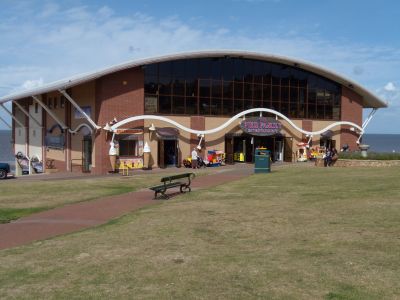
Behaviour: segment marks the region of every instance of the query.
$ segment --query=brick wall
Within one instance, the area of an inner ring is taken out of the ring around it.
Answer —
[[[96,80],[96,88],[95,122],[100,126],[105,126],[106,123],[111,121],[115,117],[120,121],[132,116],[144,114],[144,72],[139,68],[133,68],[104,76]],[[97,133],[95,140],[95,158],[96,164],[91,173],[98,174],[103,174],[108,172],[111,168],[108,155],[109,147],[109,143],[111,135],[102,130]],[[143,127],[143,121],[127,124],[123,127]]]
[[[313,124],[312,120],[302,120],[302,129],[306,131],[311,131],[312,133],[313,129]],[[309,138],[304,134],[302,136],[302,140],[304,141],[308,141]]]
[[[191,116],[190,121],[190,128],[194,130],[205,130],[205,117],[203,116]],[[190,151],[192,151],[192,149],[198,145],[199,139],[196,134],[191,134],[190,141]]]
[[[363,111],[362,102],[362,97],[353,91],[348,88],[343,86],[342,88],[341,109],[341,120],[353,122],[361,126],[362,124],[362,109]],[[342,126],[341,128],[340,147],[343,147],[344,144],[348,144],[351,150],[357,150],[358,148],[356,142],[359,136],[354,132],[350,130],[350,126]]]

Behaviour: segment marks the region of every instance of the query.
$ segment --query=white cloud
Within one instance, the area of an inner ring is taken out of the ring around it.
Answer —
[[[389,108],[387,114],[390,115],[394,116],[396,115],[398,117],[400,113],[400,91],[393,82],[389,82],[382,88],[380,88],[376,90],[376,92],[380,97],[384,99],[388,102]]]
[[[46,18],[54,15],[58,12],[59,8],[59,5],[55,3],[46,3],[43,8],[41,13],[40,13],[39,17],[44,18]]]
[[[22,88],[25,89],[31,89],[39,87],[43,85],[43,78],[38,78],[40,79],[27,80],[22,84]]]
[[[170,16],[158,18],[138,12],[130,15],[117,14],[109,6],[97,7],[76,6],[67,8],[49,4],[37,8],[33,5],[26,4],[18,9],[23,11],[23,18],[16,18],[17,12],[13,12],[0,23],[0,35],[2,39],[0,50],[0,95],[12,93],[19,89],[56,80],[69,76],[90,71],[129,60],[178,52],[209,49],[230,49],[256,51],[294,57],[312,62],[346,75],[351,78],[356,75],[359,82],[371,90],[377,90],[379,95],[395,107],[395,103],[400,103],[397,93],[390,94],[390,89],[396,88],[394,83],[398,80],[400,65],[400,50],[388,47],[362,45],[351,42],[340,42],[324,39],[318,36],[308,37],[301,35],[302,30],[290,31],[283,27],[281,32],[255,34],[251,32],[222,27],[193,19],[183,20],[178,16]]]
[[[307,60],[353,77],[355,73],[362,84],[376,83],[377,76],[384,75],[383,80],[394,75],[400,67],[400,50],[382,47],[369,47],[348,43],[337,43],[327,40],[303,37],[295,32],[288,34],[263,34],[256,36],[251,33],[233,31],[229,28],[197,25],[183,21],[177,16],[158,18],[139,13],[128,16],[117,15],[113,10],[106,6],[96,9],[80,6],[66,9],[52,9],[52,15],[37,22],[33,11],[31,17],[23,20],[5,19],[0,27],[0,36],[2,36],[2,46],[0,50],[0,61],[8,61],[11,68],[35,68],[41,72],[35,74],[18,72],[19,77],[13,76],[2,85],[15,85],[30,79],[41,77],[47,82],[53,80],[132,59],[177,52],[206,49],[238,49],[285,55]]]
[[[384,90],[389,92],[393,92],[397,90],[397,89],[393,82],[389,82],[384,86]]]
[[[102,7],[98,10],[98,14],[100,17],[107,18],[111,17],[114,13],[114,11],[110,8],[108,6],[104,6]]]

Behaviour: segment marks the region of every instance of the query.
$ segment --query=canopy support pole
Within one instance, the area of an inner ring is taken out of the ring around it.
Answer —
[[[60,93],[76,108],[84,117],[92,126],[96,130],[101,128],[101,126],[99,126],[85,113],[82,109],[72,98],[65,90],[59,90]]]
[[[12,129],[12,126],[4,119],[0,116],[0,120],[8,127],[11,129]]]
[[[364,133],[366,128],[374,116],[378,109],[379,108],[373,108],[371,112],[369,114],[365,121],[363,122],[362,127],[363,130],[360,133],[360,134],[359,138],[358,138],[356,143],[359,144],[362,137]]]
[[[0,105],[7,113],[8,114],[12,117],[15,122],[22,127],[25,128],[26,126],[13,115],[13,113],[6,108],[2,102]]]
[[[16,101],[12,102],[27,116],[28,116],[28,118],[32,120],[40,127],[42,127],[42,126],[28,111]]]
[[[365,129],[369,123],[372,119],[375,113],[377,112],[378,108],[373,108],[372,110],[365,121],[363,122],[362,127],[364,131]]]
[[[51,111],[37,96],[36,96],[32,96],[33,99],[49,114],[62,128],[64,130],[68,129],[68,127]]]

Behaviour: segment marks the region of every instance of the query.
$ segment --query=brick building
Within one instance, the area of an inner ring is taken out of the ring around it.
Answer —
[[[190,155],[192,148],[199,146],[202,153],[212,150],[219,150],[226,153],[227,164],[237,161],[253,162],[254,147],[263,146],[271,150],[274,160],[294,161],[300,144],[306,142],[313,148],[326,147],[357,149],[357,142],[363,129],[363,109],[370,108],[374,110],[387,106],[382,100],[358,84],[331,71],[309,63],[285,57],[238,51],[207,51],[172,55],[135,61],[115,66],[90,74],[80,75],[27,91],[0,98],[0,103],[12,101],[12,125],[15,153],[20,152],[29,157],[35,156],[49,169],[61,171],[90,172],[94,174],[104,174],[111,170],[109,152],[111,139],[119,143],[119,163],[136,168],[142,167],[143,149],[146,142],[150,149],[152,167],[180,166],[184,158]],[[282,130],[272,133],[251,134],[240,126],[244,119],[260,122],[260,117],[280,124]],[[217,132],[203,134],[220,126],[225,127]],[[132,122],[118,123],[133,117],[140,117]],[[250,112],[240,116],[245,110]]]

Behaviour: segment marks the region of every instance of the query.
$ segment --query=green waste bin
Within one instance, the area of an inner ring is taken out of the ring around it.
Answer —
[[[257,173],[270,173],[271,171],[271,158],[270,160],[271,155],[269,150],[264,149],[260,148],[256,148],[255,153],[255,167],[254,172]]]

